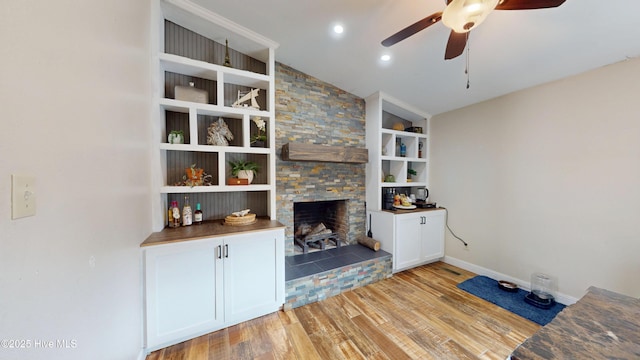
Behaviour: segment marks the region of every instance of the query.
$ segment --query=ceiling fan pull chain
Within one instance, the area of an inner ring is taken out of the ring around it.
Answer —
[[[470,76],[469,71],[470,73],[469,66],[470,49],[469,36],[469,32],[467,32],[466,35],[467,40],[466,43],[467,50],[466,59],[465,73],[467,77],[467,83],[466,88],[469,89],[470,87],[470,79],[469,81]]]

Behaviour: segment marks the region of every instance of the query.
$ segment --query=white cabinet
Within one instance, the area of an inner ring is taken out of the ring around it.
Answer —
[[[445,210],[436,211],[426,212],[420,215],[419,219],[421,239],[421,248],[422,262],[427,262],[442,258],[444,255],[445,229]]]
[[[422,222],[423,216],[417,216],[417,214],[406,215],[394,216],[395,240],[396,243],[393,255],[393,270],[405,269],[416,265],[420,263],[422,259]]]
[[[160,345],[182,341],[194,334],[202,334],[213,328],[220,327],[224,321],[222,301],[223,263],[219,258],[222,253],[222,239],[210,239],[176,244],[150,247],[144,250],[146,310],[146,329],[147,347],[155,349]]]
[[[284,231],[280,229],[232,235],[218,238],[194,240],[144,247],[146,322],[146,346],[148,351],[167,346],[253,318],[277,311],[284,302]]]
[[[372,221],[371,229],[375,238],[381,242],[381,249],[391,253],[393,257],[393,271],[396,272],[439,259],[444,256],[445,211],[440,209],[434,210],[410,212],[399,214],[387,211],[371,211]]]
[[[425,211],[423,212],[400,215],[395,215],[395,238],[397,242],[396,249],[397,253],[396,262],[394,265],[395,270],[405,269],[420,264],[438,259],[444,256],[444,230],[445,224],[444,211]]]
[[[428,186],[429,132],[429,115],[381,92],[378,92],[366,98],[366,140],[369,153],[369,161],[366,167],[366,199],[368,208],[376,210],[382,209],[383,192],[393,188],[399,193],[417,193],[417,188],[424,188]],[[402,126],[404,130],[393,130],[395,124]],[[393,181],[387,181],[387,175],[393,175]],[[410,169],[416,175],[408,175]]]
[[[272,233],[267,236],[260,235],[260,239],[256,239],[256,234],[246,234],[234,236],[232,240],[228,241],[224,244],[224,289],[225,323],[238,323],[277,310],[284,302],[283,296],[284,288],[284,276],[274,276],[278,274],[284,274],[284,236],[280,230],[279,234]]]

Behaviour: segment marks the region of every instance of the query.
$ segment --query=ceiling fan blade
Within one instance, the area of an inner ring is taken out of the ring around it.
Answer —
[[[495,8],[497,10],[528,10],[535,9],[550,8],[557,7],[563,4],[567,0],[501,0]]]
[[[458,33],[452,30],[449,37],[445,53],[445,60],[449,60],[459,56],[463,53],[467,43],[467,39],[469,32],[465,33]]]
[[[382,41],[382,46],[388,47],[397,43],[415,34],[440,21],[442,16],[442,12],[439,12],[432,14],[421,20],[407,27],[392,35],[386,39]]]

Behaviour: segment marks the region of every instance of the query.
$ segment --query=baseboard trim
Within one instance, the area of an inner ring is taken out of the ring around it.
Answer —
[[[138,356],[137,355],[137,360],[145,360],[147,355],[146,349],[142,348],[144,349],[141,349]]]
[[[504,280],[512,282],[516,284],[521,288],[528,291],[530,290],[530,282],[526,281],[486,268],[446,255],[442,261],[446,263],[480,275],[486,276],[496,280]],[[575,304],[579,299],[562,293],[556,293],[556,301],[565,305]]]

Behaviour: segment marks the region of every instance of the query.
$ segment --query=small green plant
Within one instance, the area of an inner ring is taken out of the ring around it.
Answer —
[[[183,131],[179,130],[174,130],[169,133],[168,138],[168,142],[171,144],[183,144],[184,142],[184,136]]]
[[[410,168],[407,171],[408,176],[417,175],[417,172],[414,170]]]
[[[256,175],[259,169],[259,168],[258,164],[252,161],[239,160],[237,161],[228,161],[229,164],[231,168],[231,173],[233,177],[237,176],[238,172],[242,170],[252,171],[255,175]]]

